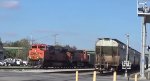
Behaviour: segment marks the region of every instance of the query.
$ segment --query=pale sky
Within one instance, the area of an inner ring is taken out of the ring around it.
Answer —
[[[48,44],[54,44],[54,34],[58,34],[57,36],[57,40],[56,40],[59,44],[75,46],[80,49],[94,49],[97,38],[101,38],[106,37],[115,38],[123,42],[123,43],[127,43],[126,42],[125,34],[130,34],[130,46],[140,51],[141,45],[141,28],[142,18],[137,16],[137,13],[136,8],[137,10],[136,0],[82,0],[0,0],[0,25],[1,29],[0,32],[0,36],[3,42],[8,41],[14,41],[19,40],[23,38],[31,38],[31,36],[38,42]],[[147,43],[150,44],[149,35]]]

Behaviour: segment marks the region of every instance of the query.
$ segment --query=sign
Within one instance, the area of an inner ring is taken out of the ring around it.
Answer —
[[[122,61],[122,69],[131,69],[131,62],[129,61]]]

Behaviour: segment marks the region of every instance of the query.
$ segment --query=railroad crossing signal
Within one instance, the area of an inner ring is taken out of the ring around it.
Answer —
[[[145,59],[145,51],[146,47],[145,49],[146,43],[147,32],[146,34],[147,30],[146,29],[146,24],[149,23],[150,23],[150,0],[137,0],[137,13],[139,17],[143,17],[142,26],[142,51],[141,56],[140,69],[140,73],[142,79],[143,77],[145,79],[144,69],[145,71],[144,65],[144,61],[141,60]]]
[[[122,69],[131,69],[131,62],[129,61],[122,61]]]

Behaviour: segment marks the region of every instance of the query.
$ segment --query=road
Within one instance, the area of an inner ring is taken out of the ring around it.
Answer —
[[[14,71],[10,72],[6,71],[1,71],[0,74],[0,81],[75,81],[75,73],[59,73],[43,72],[24,72],[18,71],[20,72],[15,71],[14,73]],[[93,72],[79,72],[79,80],[77,81],[93,81]],[[98,72],[97,75],[96,81],[113,81],[113,75],[111,74],[100,75]],[[117,81],[128,81],[127,77],[126,79],[123,75],[117,75]],[[148,80],[137,80],[140,81],[150,81]],[[134,81],[134,79],[130,79],[128,80],[130,81]]]
[[[43,72],[45,73],[41,72],[43,73],[35,72],[0,72],[0,81],[75,81],[75,73],[53,73]],[[80,73],[79,71],[79,81],[94,81],[92,80],[93,74],[93,72]],[[99,75],[98,73],[97,77],[97,81],[113,81],[113,76],[111,75],[106,75],[108,76],[104,75]],[[116,81],[126,81],[128,80],[123,77],[121,77],[120,74],[117,78],[119,79]]]

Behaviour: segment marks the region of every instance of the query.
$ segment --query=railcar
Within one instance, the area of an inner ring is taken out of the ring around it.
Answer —
[[[84,67],[88,65],[89,61],[88,58],[89,60],[87,52],[84,50],[75,50],[73,55],[72,58],[73,56],[72,61],[73,61],[72,64],[77,67]]]
[[[75,67],[89,67],[89,56],[86,51],[87,50],[77,50],[68,46],[57,46],[42,44],[36,44],[32,45],[31,49],[30,49],[28,57],[29,65],[39,67],[37,68],[41,67],[39,68],[55,67],[59,68],[60,67],[72,67],[70,68]]]
[[[35,44],[33,45],[32,45],[31,49],[30,49],[28,57],[29,65],[33,66],[37,66],[42,68],[47,67],[54,67],[61,66],[65,66],[69,65],[69,64],[71,60],[71,51],[68,50],[70,49],[67,49],[61,46],[55,46],[43,44]]]
[[[92,68],[94,68],[95,60],[95,51],[93,50],[85,50],[87,51],[88,59],[88,66]]]
[[[59,66],[64,67],[72,66],[71,65],[71,60],[72,56],[71,58],[73,51],[73,49],[72,48],[68,48],[60,46],[50,46],[49,45],[48,50],[50,52],[46,53],[45,58],[48,60],[44,61],[45,65],[49,65],[46,67],[50,66],[55,67],[61,67]]]
[[[103,71],[115,71],[115,70],[117,71],[122,70],[122,62],[126,60],[126,51],[127,47],[126,44],[125,44],[120,41],[116,39],[106,38],[99,38],[96,43],[95,50],[96,50],[95,63],[95,69],[99,71],[101,73],[103,73]],[[139,52],[135,50],[130,47],[129,48],[128,61],[132,62],[131,63],[131,69],[140,68],[140,54]]]

